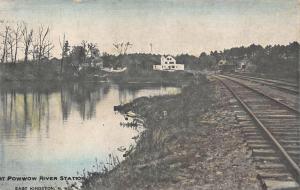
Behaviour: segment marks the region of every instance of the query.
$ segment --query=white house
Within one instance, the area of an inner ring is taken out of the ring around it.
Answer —
[[[176,59],[169,55],[167,56],[161,56],[161,60],[160,64],[157,64],[153,65],[153,70],[160,70],[169,71],[184,70],[184,65],[182,64],[176,64]]]

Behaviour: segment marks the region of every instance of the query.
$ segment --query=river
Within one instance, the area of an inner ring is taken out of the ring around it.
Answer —
[[[122,153],[116,149],[122,146],[127,147],[134,145],[135,141],[131,138],[139,134],[139,129],[135,129],[126,127],[121,127],[119,122],[125,122],[124,116],[114,111],[113,106],[129,102],[136,98],[144,96],[152,96],[170,94],[176,94],[180,92],[180,88],[176,87],[167,87],[151,85],[137,85],[135,84],[123,86],[106,83],[83,83],[79,84],[60,84],[56,85],[44,84],[17,84],[12,85],[6,84],[0,86],[0,177],[17,176],[31,176],[35,177],[44,176],[50,176],[54,177],[65,176],[80,176],[86,171],[96,171],[101,169],[100,163],[106,163],[109,158],[109,154],[116,156],[122,161]],[[22,182],[15,182],[4,180],[0,180],[0,186],[4,187],[25,186],[40,185],[53,186],[62,186],[63,181],[53,180]]]

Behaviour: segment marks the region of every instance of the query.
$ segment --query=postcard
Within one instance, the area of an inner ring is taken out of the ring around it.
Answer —
[[[298,0],[7,0],[0,0],[0,190],[184,190],[227,190],[300,189],[299,107],[300,5]]]

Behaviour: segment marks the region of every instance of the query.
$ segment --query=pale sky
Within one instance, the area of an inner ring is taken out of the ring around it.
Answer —
[[[177,54],[186,53],[198,55],[203,51],[219,50],[242,45],[247,46],[253,43],[262,45],[285,44],[294,41],[300,41],[300,1],[296,0],[0,0],[0,17],[3,27],[3,20],[11,23],[24,21],[36,29],[40,24],[49,25],[51,29],[51,37],[58,51],[59,36],[65,34],[71,45],[75,45],[84,39],[97,43],[101,52],[115,53],[112,43],[129,42],[134,44],[129,52],[150,52],[150,43],[152,43],[154,53],[171,54]]]

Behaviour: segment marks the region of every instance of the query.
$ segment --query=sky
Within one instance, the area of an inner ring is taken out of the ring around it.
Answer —
[[[59,50],[59,39],[65,34],[71,45],[79,44],[83,39],[97,44],[101,52],[116,53],[112,43],[131,42],[133,45],[129,53],[139,52],[150,53],[150,43],[153,43],[153,53],[168,54],[180,54],[185,53],[197,55],[204,51],[219,50],[239,46],[247,46],[253,43],[262,45],[287,44],[294,41],[300,41],[300,0],[295,0],[0,0],[0,28],[6,23],[15,23],[23,21],[35,29],[41,25],[50,26],[51,32],[51,39],[56,47],[54,51],[56,55]]]

